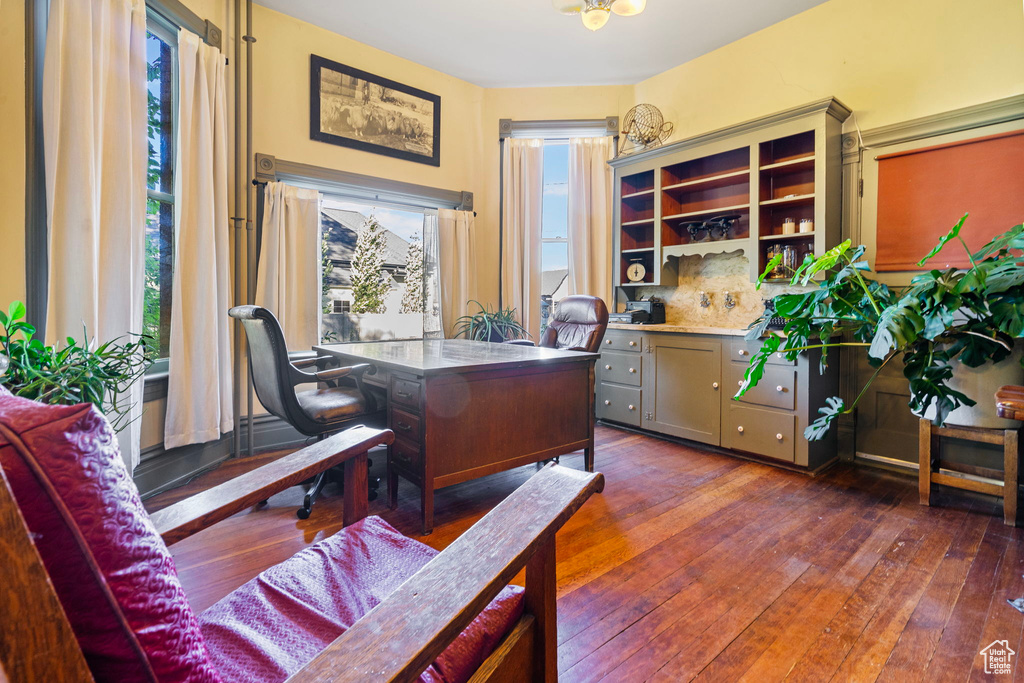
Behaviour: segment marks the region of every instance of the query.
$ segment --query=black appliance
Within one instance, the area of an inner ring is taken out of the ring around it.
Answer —
[[[626,302],[626,313],[633,313],[638,312],[646,315],[641,317],[636,322],[647,324],[662,324],[666,323],[665,303],[653,297],[646,300],[631,300]]]
[[[648,321],[649,316],[645,311],[637,310],[630,310],[620,313],[609,313],[609,322],[621,324],[641,324]]]

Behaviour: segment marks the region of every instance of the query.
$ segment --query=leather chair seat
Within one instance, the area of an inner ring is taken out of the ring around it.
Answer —
[[[335,387],[296,392],[296,397],[303,412],[311,419],[319,423],[329,423],[356,416],[367,411],[366,401],[359,389],[352,387]]]

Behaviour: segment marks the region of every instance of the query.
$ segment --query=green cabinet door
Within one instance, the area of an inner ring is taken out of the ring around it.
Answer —
[[[714,445],[720,445],[721,415],[721,342],[714,338],[697,338],[686,335],[662,335],[650,334],[646,340],[643,384],[645,393],[643,428]]]

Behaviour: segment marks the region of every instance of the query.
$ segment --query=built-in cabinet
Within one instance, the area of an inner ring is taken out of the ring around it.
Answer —
[[[815,418],[826,397],[838,394],[838,357],[823,374],[819,374],[819,358],[814,352],[801,354],[796,362],[777,354],[770,359],[760,382],[739,401],[733,400],[752,354],[760,345],[735,336],[644,331],[640,329],[608,329],[597,368],[597,416],[599,420],[731,449],[812,470],[820,469],[837,456],[835,430],[823,441],[809,443],[803,437],[803,431]]]
[[[835,99],[828,99],[612,161],[615,177],[613,248],[613,284],[625,287],[662,284],[663,269],[673,257],[743,251],[750,262],[750,279],[759,277],[772,251],[791,247],[798,262],[808,253],[819,254],[839,243],[841,195],[841,126],[851,111]],[[643,277],[631,280],[628,271],[634,262],[643,265]]]

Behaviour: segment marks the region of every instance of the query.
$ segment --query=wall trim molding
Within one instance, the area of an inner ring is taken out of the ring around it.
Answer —
[[[511,119],[500,119],[498,128],[499,140],[514,137],[518,137],[552,139],[591,136],[595,137],[606,136],[618,137],[619,133],[619,116],[609,116],[599,119],[562,119],[515,121]]]

